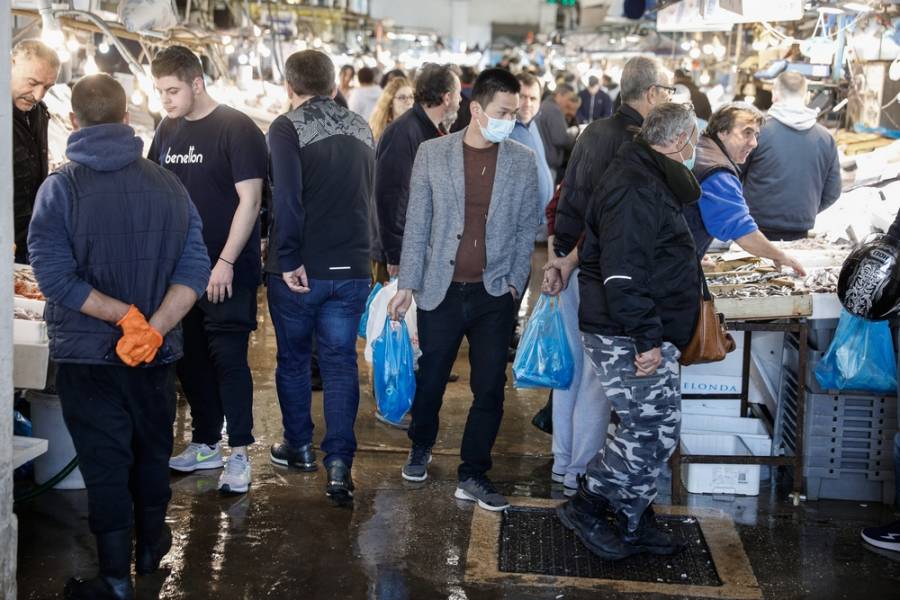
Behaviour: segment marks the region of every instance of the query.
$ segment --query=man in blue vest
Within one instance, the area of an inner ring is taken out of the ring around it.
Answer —
[[[88,493],[89,525],[97,540],[99,574],[90,580],[72,579],[66,585],[65,598],[134,598],[131,578],[132,526],[136,531],[136,572],[143,575],[155,571],[172,542],[164,520],[170,496],[168,460],[172,448],[175,411],[174,364],[183,355],[180,321],[207,286],[210,270],[198,213],[177,177],[142,157],[143,143],[127,124],[125,90],[108,74],[82,78],[72,89],[72,121],[75,131],[69,138],[66,153],[71,162],[49,176],[39,189],[27,239],[35,275],[48,303],[44,314],[49,328],[51,358],[58,364],[57,383],[65,421],[73,440]]]

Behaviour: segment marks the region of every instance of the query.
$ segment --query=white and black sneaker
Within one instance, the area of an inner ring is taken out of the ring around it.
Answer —
[[[432,461],[431,447],[414,445],[410,451],[407,460],[402,469],[402,476],[404,480],[415,482],[421,482],[427,480],[427,467]]]
[[[504,510],[509,507],[509,503],[505,497],[496,490],[492,483],[487,477],[482,475],[478,477],[471,477],[463,481],[460,481],[454,495],[457,499],[466,501],[477,502],[478,506],[482,509],[495,512]]]
[[[867,543],[875,547],[882,549],[896,552],[900,552],[900,520],[880,527],[864,528],[861,532],[862,539]]]
[[[225,468],[220,477],[218,486],[218,490],[223,493],[230,494],[242,494],[248,491],[251,481],[251,467],[249,458],[246,454],[238,453],[234,453],[228,458]]]

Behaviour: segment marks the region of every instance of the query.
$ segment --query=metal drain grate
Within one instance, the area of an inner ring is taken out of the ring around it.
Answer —
[[[642,554],[617,562],[603,561],[591,553],[557,518],[554,509],[511,507],[504,512],[501,522],[498,567],[501,572],[598,579],[708,586],[721,586],[722,582],[718,576],[710,551],[695,518],[657,516],[660,525],[688,546],[678,555],[667,557]]]

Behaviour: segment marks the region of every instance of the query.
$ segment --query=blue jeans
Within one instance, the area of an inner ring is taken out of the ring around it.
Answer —
[[[354,428],[359,402],[359,381],[356,350],[356,340],[359,323],[371,285],[368,279],[329,280],[309,279],[310,292],[303,294],[292,292],[280,276],[270,275],[268,282],[268,304],[276,334],[277,348],[276,387],[282,414],[285,442],[296,448],[312,443],[314,427],[311,416],[311,395],[310,366],[313,334],[316,339],[319,364],[324,388],[324,409],[326,432],[321,448],[325,454],[325,466],[335,459],[341,459],[350,467],[356,448]]]

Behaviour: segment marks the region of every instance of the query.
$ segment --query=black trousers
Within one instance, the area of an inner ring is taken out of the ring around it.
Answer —
[[[492,466],[491,453],[502,419],[510,329],[512,325],[514,302],[512,295],[508,293],[500,297],[490,296],[481,283],[473,284],[452,283],[443,302],[433,311],[417,310],[418,333],[422,354],[418,362],[416,393],[411,412],[413,418],[407,435],[415,445],[434,446],[439,428],[439,413],[448,379],[464,335],[469,341],[470,383],[473,399],[468,415],[461,446],[461,464],[458,470],[459,481],[485,474]]]
[[[154,521],[164,514],[171,496],[168,461],[172,451],[175,408],[174,369],[172,365],[142,368],[71,364],[58,364],[56,383],[66,424],[74,443],[88,494],[90,530],[97,534],[128,528],[137,520],[139,530],[145,516]]]
[[[232,448],[253,444],[253,419],[252,412],[253,384],[247,356],[250,332],[256,328],[257,299],[255,288],[233,287],[233,297],[219,304],[211,304],[204,295],[182,320],[184,336],[184,357],[177,363],[177,374],[191,409],[193,442],[212,445],[220,441],[223,422],[227,419],[228,442]]]

